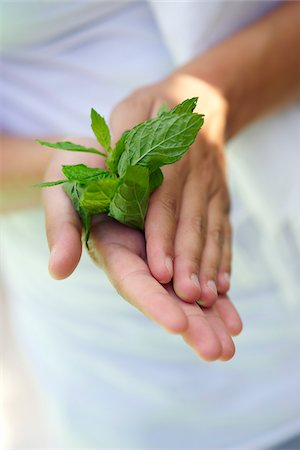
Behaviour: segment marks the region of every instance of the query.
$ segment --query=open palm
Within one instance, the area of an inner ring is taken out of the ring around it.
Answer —
[[[90,250],[91,256],[107,273],[117,291],[124,298],[148,317],[170,332],[181,335],[188,344],[202,358],[208,360],[228,360],[234,355],[235,349],[231,336],[238,334],[241,330],[242,326],[238,313],[228,298],[223,295],[218,297],[213,306],[207,308],[201,306],[197,303],[188,303],[182,300],[175,294],[171,282],[163,286],[152,274],[147,263],[144,233],[121,224],[103,215],[94,216],[91,235]],[[45,205],[47,237],[51,251],[49,263],[49,269],[55,279],[63,279],[69,276],[75,269],[80,259],[82,248],[81,240],[82,226],[70,200],[59,185],[43,191]],[[46,175],[47,180],[61,179],[61,165],[78,163],[82,162],[92,167],[101,167],[103,161],[99,156],[91,154],[83,154],[75,155],[67,152],[57,154],[53,159]]]
[[[222,359],[227,360],[234,356],[235,348],[231,336],[238,334],[241,330],[241,321],[237,312],[228,298],[224,296],[220,296],[215,304],[209,308],[203,308],[197,303],[188,303],[183,301],[175,294],[171,284],[161,285],[152,275],[147,264],[144,235],[140,231],[134,230],[115,221],[105,216],[97,216],[94,221],[92,229],[91,246],[91,257],[105,270],[119,294],[147,316],[170,332],[182,335],[184,339],[203,359],[210,360]]]

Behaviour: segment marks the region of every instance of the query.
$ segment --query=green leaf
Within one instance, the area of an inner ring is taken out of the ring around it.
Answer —
[[[111,151],[108,155],[106,162],[107,165],[113,173],[117,173],[118,171],[118,165],[120,158],[122,155],[124,151],[125,147],[124,148],[126,136],[128,135],[129,131],[125,131],[117,142],[115,146],[115,149]]]
[[[75,165],[62,165],[62,171],[69,181],[72,181],[80,183],[86,183],[93,180],[100,178],[112,177],[112,174],[106,170],[101,168],[90,168],[83,164],[79,164]]]
[[[112,198],[115,193],[120,180],[115,177],[113,178],[105,178],[90,182],[87,186],[85,186],[76,182],[67,182],[64,186],[65,191],[70,198],[76,211],[77,211],[81,219],[85,232],[85,243],[87,247],[90,234],[91,222],[91,215],[105,212],[105,213],[109,212],[109,206]]]
[[[68,195],[72,201],[74,207],[79,213],[80,203],[79,205],[80,199],[80,198],[83,188],[75,182],[67,182],[64,186],[63,188],[64,190]]]
[[[91,111],[91,127],[98,141],[102,147],[109,151],[111,148],[110,149],[111,143],[111,138],[109,128],[104,118],[92,108]]]
[[[122,153],[118,163],[118,167],[117,171],[120,177],[123,177],[125,174],[127,170],[127,169],[130,165],[130,158],[129,151],[128,151],[124,149]]]
[[[121,156],[118,168],[120,173],[124,173],[129,165],[141,165],[147,167],[151,173],[163,165],[170,164],[180,159],[193,143],[203,123],[203,116],[193,113],[171,114],[168,112],[157,118],[146,121],[134,127],[127,135],[125,141],[125,150],[128,154],[125,161]]]
[[[111,200],[113,197],[120,183],[119,179],[115,178],[104,178],[96,181],[90,182],[83,190],[80,199],[79,203],[80,207],[90,214],[108,213]]]
[[[159,168],[154,171],[154,172],[150,174],[149,183],[150,194],[162,184],[164,176],[160,168]]]
[[[36,142],[40,143],[43,147],[44,146],[61,150],[74,151],[84,152],[97,154],[101,156],[106,157],[107,155],[100,151],[94,148],[90,148],[86,147],[67,141],[53,143],[39,140],[40,139],[36,139]]]
[[[168,107],[166,102],[164,102],[161,106],[157,114],[157,117],[161,117],[160,116],[168,111]]]
[[[192,113],[197,105],[198,97],[194,97],[190,99],[187,99],[178,105],[177,105],[169,111],[168,112],[169,114],[173,114]]]
[[[106,170],[101,168],[90,168],[83,164],[79,164],[75,165],[62,165],[62,171],[64,175],[65,175],[67,179],[50,182],[45,182],[36,184],[31,187],[49,187],[59,185],[65,183],[69,181],[76,182],[83,184],[102,178],[115,178],[115,176]]]
[[[85,243],[88,249],[88,242],[90,234],[91,224],[91,214],[83,208],[81,207],[80,202],[81,197],[83,192],[83,187],[78,184],[79,183],[73,182],[69,182],[64,185],[64,190],[70,198],[72,202],[75,209],[78,213],[82,222],[85,232]]]
[[[124,224],[135,228],[144,229],[144,224],[149,198],[149,172],[147,168],[139,166],[129,166],[124,176],[120,181],[120,184],[111,202],[110,206],[109,215]]]
[[[32,187],[37,187],[41,188],[54,186],[62,184],[67,182],[68,180],[64,179],[66,180],[59,180],[51,182],[44,182],[32,185]]]
[[[166,104],[162,105],[156,118],[148,120],[123,133],[121,139],[116,143],[115,150],[111,149],[111,139],[108,127],[104,119],[92,108],[91,113],[92,128],[100,144],[108,150],[108,156],[94,148],[89,148],[70,142],[59,142],[53,143],[37,140],[41,145],[64,150],[94,153],[105,157],[107,166],[110,171],[100,168],[90,168],[83,164],[69,165],[62,166],[62,171],[67,179],[41,183],[35,186],[45,187],[63,184],[64,190],[70,198],[81,219],[85,232],[85,239],[87,247],[90,233],[92,214],[107,213],[123,224],[143,230],[150,194],[163,183],[163,174],[160,167],[166,164],[170,164],[180,159],[193,143],[203,123],[203,115],[193,113],[197,101],[197,97],[186,100],[169,111]]]

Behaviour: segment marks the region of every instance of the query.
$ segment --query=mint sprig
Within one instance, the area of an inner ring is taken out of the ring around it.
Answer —
[[[173,163],[181,158],[194,142],[204,120],[203,115],[194,113],[198,98],[194,97],[185,101],[169,110],[164,103],[155,118],[147,120],[124,132],[113,150],[111,146],[111,136],[108,125],[103,117],[92,108],[91,113],[91,127],[101,147],[105,149],[107,154],[93,147],[87,147],[67,141],[53,143],[37,140],[42,146],[63,150],[84,152],[97,154],[104,157],[107,169],[97,168],[90,168],[83,164],[67,165],[62,166],[62,172],[66,178],[62,180],[37,184],[36,187],[48,187],[63,184],[64,189],[70,198],[82,221],[85,231],[85,242],[88,247],[92,215],[96,214],[105,213],[126,225],[143,230],[150,194],[163,183],[163,174],[160,168],[164,165]]]
[[[94,148],[88,148],[84,146],[67,141],[61,142],[52,143],[36,139],[36,142],[40,143],[43,147],[44,146],[51,148],[70,151],[75,151],[91,153],[97,154],[101,156],[106,157],[106,154]]]

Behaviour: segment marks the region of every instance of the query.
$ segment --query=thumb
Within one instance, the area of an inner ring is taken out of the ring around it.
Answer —
[[[130,129],[141,122],[151,117],[151,113],[153,100],[152,95],[147,91],[141,90],[143,91],[136,91],[132,94],[124,99],[116,105],[111,114],[110,119],[110,125],[114,141],[117,141],[122,135],[125,131]]]
[[[80,260],[82,248],[81,239],[82,225],[78,215],[74,208],[70,199],[64,191],[61,186],[49,187],[43,190],[46,229],[49,246],[51,252],[49,262],[49,271],[55,279],[63,279],[67,277],[74,271]],[[76,154],[72,152],[59,152],[52,159],[45,175],[46,181],[54,181],[62,178],[61,170],[61,166],[64,165],[83,163],[91,167],[103,167],[103,159],[97,155],[88,153]],[[85,145],[90,145],[88,139],[78,139],[77,137],[76,141]]]

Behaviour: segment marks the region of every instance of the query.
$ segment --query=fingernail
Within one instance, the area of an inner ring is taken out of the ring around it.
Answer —
[[[213,280],[209,280],[206,285],[217,297],[218,294],[216,284]]]
[[[197,300],[195,303],[199,305],[197,306],[204,307],[206,306],[204,301],[200,300]]]
[[[190,278],[194,285],[199,289],[200,289],[200,284],[198,276],[194,273],[192,274],[191,274]]]
[[[172,278],[173,274],[173,263],[172,258],[168,256],[169,257],[166,257],[165,261],[165,265],[167,269],[171,276]]]
[[[53,258],[54,256],[55,258],[56,248],[54,244],[50,249],[49,260],[49,262],[51,262]]]
[[[52,247],[50,251],[50,254],[48,262],[48,270],[50,274],[53,278],[55,278],[55,274],[52,268],[53,264],[53,257],[55,257],[55,247]]]
[[[56,255],[57,251],[57,248],[54,244],[51,249],[48,264],[48,271],[52,278],[56,279],[60,279],[59,278],[56,274],[56,273],[53,269],[53,263],[55,260]]]
[[[222,274],[223,278],[223,281],[229,285],[230,283],[230,274],[226,272]]]

